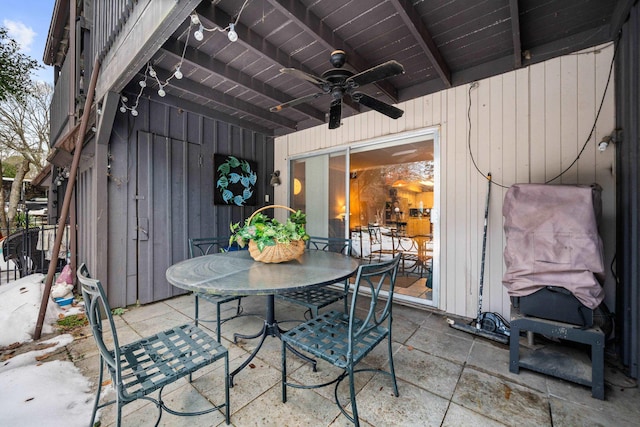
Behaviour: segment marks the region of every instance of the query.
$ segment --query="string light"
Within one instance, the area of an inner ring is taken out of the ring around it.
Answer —
[[[198,41],[202,41],[204,37],[203,31],[204,27],[201,25],[200,24],[198,31],[197,29],[194,33],[194,38]]]
[[[183,63],[191,32],[193,26],[199,26],[193,35],[195,40],[200,41],[204,40],[204,31],[211,32],[217,31],[224,32],[228,32],[227,36],[230,41],[234,42],[238,40],[238,35],[235,30],[241,14],[250,0],[245,0],[234,22],[230,23],[227,27],[223,28],[218,27],[206,28],[202,23],[199,17],[195,12],[190,15],[189,27],[187,30],[187,34],[181,58],[175,67],[175,71],[163,82],[158,78],[157,73],[150,63],[147,64],[143,79],[139,81],[140,90],[136,96],[135,103],[131,107],[127,105],[128,99],[124,96],[120,97],[121,105],[119,109],[123,114],[130,110],[131,115],[135,117],[139,115],[137,110],[142,93],[147,86],[147,78],[150,77],[155,80],[158,87],[157,94],[161,97],[166,97],[166,92],[164,89],[169,83],[171,79],[175,78],[179,80],[184,76],[181,69]]]
[[[219,31],[222,32],[228,32],[227,36],[230,41],[234,42],[238,40],[238,35],[235,30],[235,26],[236,26],[242,13],[249,1],[250,0],[245,0],[234,22],[230,23],[227,27],[223,28],[217,27],[208,28],[204,26],[196,13],[191,14],[191,23],[194,25],[199,25],[199,29],[194,32],[194,38],[199,41],[202,41],[204,37],[204,31],[211,32]]]
[[[231,23],[229,26],[229,28],[228,37],[231,42],[233,42],[237,41],[238,37],[237,33],[235,31],[235,24]]]

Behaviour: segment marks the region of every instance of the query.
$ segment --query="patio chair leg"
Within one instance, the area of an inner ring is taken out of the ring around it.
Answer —
[[[283,340],[282,343],[282,353],[281,351],[282,358],[281,356],[282,364],[282,402],[285,403],[287,402],[287,390],[286,379],[287,375],[286,362],[286,350],[287,346],[285,342]]]
[[[94,424],[101,393],[102,384],[104,369],[104,362],[100,356],[100,366],[98,382],[98,389],[96,393],[96,397],[94,403],[90,424],[90,427],[93,427]]]
[[[221,340],[221,307],[220,309],[221,304],[220,303],[216,303],[216,321],[217,327],[216,334],[217,340],[220,344]]]
[[[236,301],[238,301],[237,305],[236,316],[240,316],[240,315],[242,312],[241,300],[240,298]]]
[[[394,395],[398,398],[399,394],[396,378],[393,359],[392,350],[392,345],[391,334],[389,334],[388,338],[387,336],[388,344],[389,364],[390,374],[392,379],[394,391]]]
[[[356,401],[355,387],[355,383],[354,372],[353,367],[350,367],[349,370],[350,401],[351,401],[353,416],[353,420],[355,427],[359,427],[359,422],[357,406]]]
[[[199,312],[199,300],[197,294],[194,294],[195,310],[194,316],[195,315],[194,323],[197,327],[198,326]]]

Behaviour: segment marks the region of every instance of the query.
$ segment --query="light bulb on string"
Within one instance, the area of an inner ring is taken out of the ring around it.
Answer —
[[[203,27],[204,26],[200,25],[199,29],[194,32],[194,38],[198,41],[202,41],[204,37],[203,31]]]
[[[236,32],[235,31],[235,25],[234,23],[230,23],[229,26],[228,39],[232,42],[234,42],[238,40],[238,36]]]
[[[138,116],[137,106],[145,88],[147,87],[146,79],[149,77],[155,79],[158,89],[158,96],[162,97],[166,96],[166,92],[164,88],[172,78],[182,79],[184,76],[181,70],[191,33],[191,26],[197,25],[198,29],[193,33],[193,37],[198,41],[204,40],[204,31],[218,31],[223,32],[228,30],[227,36],[230,42],[234,42],[238,40],[238,35],[235,30],[235,25],[239,20],[241,13],[250,0],[245,0],[238,14],[235,22],[229,24],[227,28],[218,27],[206,28],[202,23],[198,15],[195,11],[189,16],[189,27],[186,33],[186,38],[181,58],[175,67],[175,71],[163,83],[158,77],[157,73],[149,62],[145,72],[144,80],[139,81],[140,89],[136,97],[135,104],[133,107],[127,107],[128,100],[125,96],[121,96],[122,105],[119,110],[123,113],[130,111],[132,116]]]

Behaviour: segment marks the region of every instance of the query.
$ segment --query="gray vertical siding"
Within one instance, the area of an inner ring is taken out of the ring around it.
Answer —
[[[273,165],[273,142],[271,137],[180,109],[141,98],[138,117],[117,113],[108,147],[96,151],[89,143],[83,152],[83,167],[78,186],[79,223],[84,227],[79,232],[79,262],[87,262],[93,272],[98,264],[104,270],[109,300],[113,307],[118,307],[161,300],[183,292],[166,283],[165,272],[168,266],[187,257],[187,238],[229,234],[229,223],[241,221],[264,204],[265,194],[273,195],[273,190],[268,184]],[[259,206],[253,207],[219,206],[213,205],[214,185],[213,157],[215,153],[230,154],[258,162],[259,183],[256,188]],[[105,218],[108,222],[104,228],[107,236],[97,235],[97,220]],[[96,211],[100,197],[107,200],[106,215]],[[108,179],[100,185],[97,173],[108,174]],[[108,172],[95,170],[97,164],[109,165]],[[98,257],[100,244],[105,247],[106,255]],[[139,230],[139,225],[147,230],[148,237]]]

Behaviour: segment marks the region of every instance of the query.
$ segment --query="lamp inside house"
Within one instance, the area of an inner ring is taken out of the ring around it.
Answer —
[[[279,170],[275,170],[271,175],[270,185],[274,187],[279,186],[281,183],[279,176],[280,175],[280,171]]]
[[[301,181],[297,178],[294,178],[293,185],[293,189],[294,195],[299,195],[302,190],[302,185]]]

